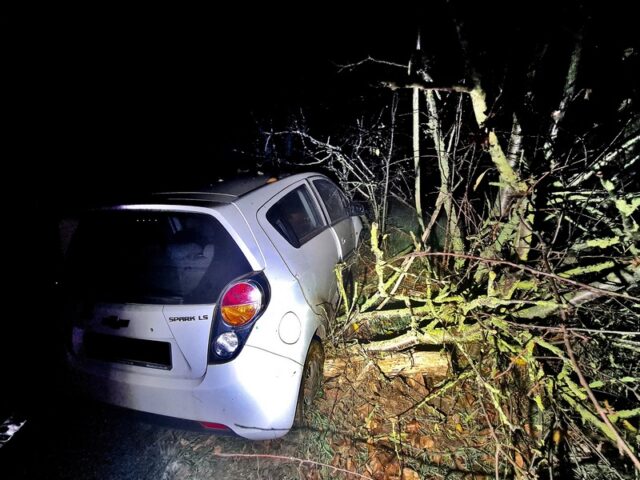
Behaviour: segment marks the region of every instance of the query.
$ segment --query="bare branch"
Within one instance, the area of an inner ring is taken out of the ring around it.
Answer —
[[[563,91],[563,97],[557,110],[553,112],[552,117],[553,121],[548,138],[544,146],[545,154],[547,160],[551,160],[553,166],[557,162],[553,155],[553,150],[559,131],[559,126],[565,115],[569,101],[573,98],[575,92],[578,68],[582,53],[582,31],[576,35],[574,47],[571,57]]]
[[[300,465],[308,465],[316,467],[325,467],[335,472],[339,472],[346,475],[369,480],[373,480],[371,477],[334,466],[332,465],[319,462],[313,460],[287,456],[267,454],[230,453],[217,452],[215,451],[211,454],[216,457],[229,458],[258,458],[296,463]]]
[[[406,89],[415,89],[427,91],[440,91],[464,93],[470,93],[471,89],[467,86],[459,84],[439,84],[422,80],[417,78],[410,81],[384,81],[380,82],[380,86],[393,90]]]
[[[394,148],[395,128],[396,114],[398,103],[397,95],[394,94],[394,96],[391,108],[391,112],[389,142],[389,146],[387,154],[384,160],[385,164],[384,177],[384,191],[382,201],[382,208],[381,229],[384,233],[386,226],[389,191],[390,173],[390,169]]]
[[[607,166],[618,157],[621,153],[624,154],[640,141],[640,134],[637,134],[626,141],[618,148],[607,154],[600,160],[594,163],[589,170],[577,174],[570,179],[568,186],[573,187],[579,185]]]
[[[413,121],[412,126],[412,140],[414,164],[414,191],[416,211],[418,221],[421,231],[424,231],[424,222],[422,204],[421,173],[420,156],[420,113],[419,90],[418,88],[413,88],[412,93],[412,117]]]
[[[389,61],[385,60],[376,59],[370,56],[354,63],[339,65],[341,64],[336,64],[339,68],[339,72],[351,70],[366,64],[377,64],[394,67],[401,68],[405,70],[407,69],[407,65]]]
[[[559,327],[544,325],[532,325],[506,321],[511,325],[517,328],[528,329],[536,329],[552,331],[562,331],[563,329],[569,332],[579,332],[599,334],[626,336],[639,336],[640,332],[599,329],[593,329],[574,327]]]
[[[635,466],[636,470],[640,471],[640,461],[622,438],[608,417],[606,413],[597,400],[577,363],[565,328],[562,326],[563,337],[566,350],[573,368],[579,379],[581,385],[587,393],[587,395],[594,406],[598,414],[606,425],[610,429],[616,440],[618,448],[627,455]]]
[[[451,256],[492,264],[509,266],[513,268],[526,271],[536,276],[551,278],[559,282],[582,288],[603,295],[620,298],[640,303],[640,298],[626,294],[608,290],[559,276],[555,274],[545,272],[523,265],[504,260],[480,257],[475,255],[462,254],[450,252],[415,252],[399,258],[404,258],[410,256],[440,256],[444,257]]]
[[[437,329],[422,331],[411,331],[388,340],[382,340],[373,342],[362,345],[366,352],[395,352],[404,350],[419,345],[439,345],[457,343],[471,342],[476,341],[488,332],[478,324],[461,326],[459,333],[452,329]]]

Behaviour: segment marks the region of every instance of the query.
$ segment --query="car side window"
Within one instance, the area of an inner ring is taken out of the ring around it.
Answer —
[[[333,224],[347,217],[348,217],[347,201],[342,193],[337,186],[330,182],[322,179],[320,180],[314,180],[313,183],[320,196],[321,197],[330,218],[331,223]]]
[[[301,186],[286,195],[271,207],[266,214],[266,218],[275,229],[293,246],[297,248],[314,236],[324,227],[320,214],[309,193],[305,186]]]

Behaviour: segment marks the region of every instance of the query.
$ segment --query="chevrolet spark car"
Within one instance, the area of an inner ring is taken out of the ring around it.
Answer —
[[[220,183],[206,190],[155,194],[147,201],[93,210],[60,224],[65,251],[65,315],[70,327],[68,358],[75,383],[97,399],[131,409],[196,422],[205,428],[229,431],[252,440],[283,436],[301,418],[321,379],[323,358],[322,341],[327,332],[327,322],[339,299],[334,268],[354,251],[363,225],[338,187],[324,175],[306,173],[277,179],[262,177]]]

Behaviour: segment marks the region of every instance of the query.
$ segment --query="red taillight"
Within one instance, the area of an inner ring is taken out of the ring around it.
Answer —
[[[207,429],[218,430],[228,430],[230,429],[226,426],[222,424],[211,422],[200,422],[201,426]]]
[[[225,322],[232,326],[241,326],[252,320],[261,309],[263,296],[261,291],[258,286],[251,282],[241,282],[235,284],[227,290],[223,296],[221,303],[221,314]]]

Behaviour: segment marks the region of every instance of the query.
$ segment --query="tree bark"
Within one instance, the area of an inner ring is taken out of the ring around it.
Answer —
[[[373,359],[349,349],[349,355],[345,357],[328,358],[324,364],[324,378],[333,378],[342,375],[351,366],[361,369],[369,360],[373,360],[382,373],[389,377],[398,376],[409,376],[417,374],[427,374],[431,376],[444,377],[448,374],[451,363],[450,355],[445,352],[421,351],[410,353],[395,353],[383,355],[378,358]]]

